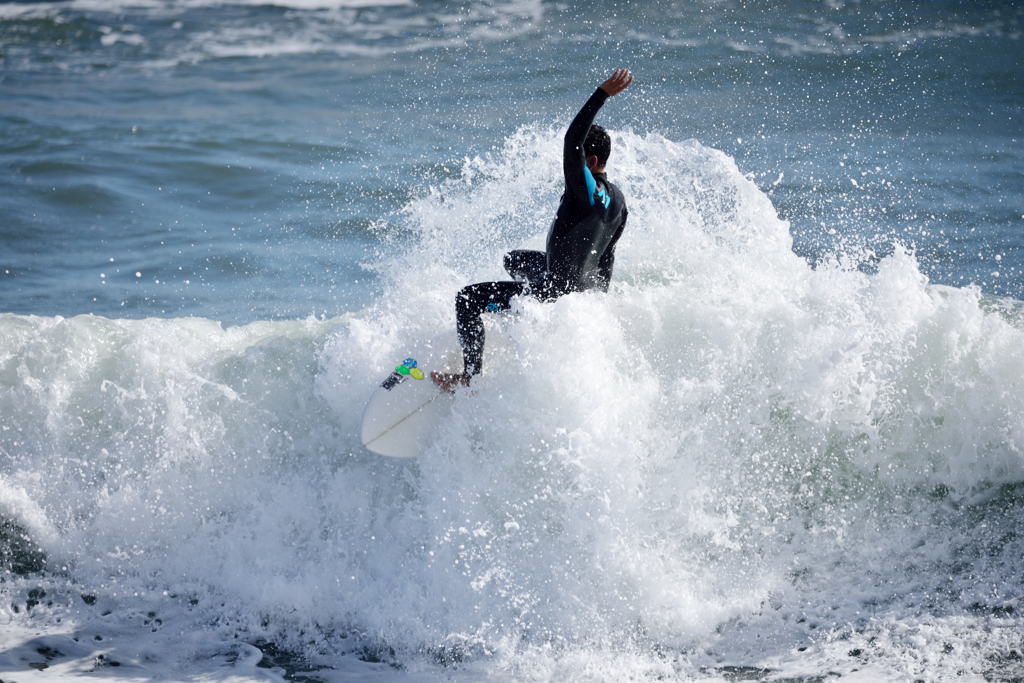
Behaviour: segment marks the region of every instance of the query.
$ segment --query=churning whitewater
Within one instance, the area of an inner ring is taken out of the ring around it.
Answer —
[[[431,186],[380,230],[412,237],[396,258],[366,264],[382,278],[382,294],[365,308],[337,318],[253,323],[226,329],[214,320],[0,315],[0,515],[8,572],[0,583],[1,667],[37,660],[51,673],[183,677],[213,670],[252,679],[310,672],[321,680],[426,680],[609,681],[755,675],[744,666],[802,678],[852,674],[937,680],[961,670],[997,677],[1021,675],[1020,579],[1024,554],[1024,328],[1020,303],[927,282],[908,247],[880,259],[868,251],[812,266],[794,254],[788,225],[728,155],[693,142],[614,131],[613,177],[630,199],[631,213],[609,294],[572,294],[549,304],[523,298],[502,325],[515,356],[476,393],[462,392],[417,460],[381,459],[360,446],[357,421],[368,394],[414,344],[454,329],[453,294],[466,282],[501,278],[501,256],[509,248],[540,247],[560,190],[560,129],[527,125],[489,155],[466,159],[459,175]]]

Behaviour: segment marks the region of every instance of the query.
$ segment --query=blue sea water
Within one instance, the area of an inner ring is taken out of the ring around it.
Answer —
[[[1009,680],[1024,676],[1024,563],[1024,124],[1023,5],[1003,2],[597,2],[373,0],[64,0],[0,4],[0,572],[0,678],[122,676],[186,679],[597,681],[726,679]],[[460,396],[426,452],[413,461],[385,460],[362,449],[356,431],[365,397],[409,347],[454,327],[453,294],[466,283],[503,277],[500,256],[511,247],[540,247],[559,196],[561,133],[591,90],[619,65],[633,69],[637,82],[600,112],[615,141],[609,171],[632,209],[608,296],[573,295],[548,305],[526,300],[504,331],[517,359],[476,395]]]

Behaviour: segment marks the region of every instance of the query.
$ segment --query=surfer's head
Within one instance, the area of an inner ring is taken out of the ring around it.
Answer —
[[[597,157],[596,168],[591,170],[603,170],[609,156],[611,148],[611,142],[610,137],[603,127],[599,125],[593,124],[590,129],[584,143],[584,150],[588,163],[591,157]]]

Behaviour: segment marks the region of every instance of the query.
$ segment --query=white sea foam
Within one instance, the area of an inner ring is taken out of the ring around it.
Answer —
[[[339,320],[260,323],[226,330],[212,321],[0,316],[1,513],[18,524],[46,553],[52,575],[8,578],[0,617],[16,634],[29,623],[55,641],[9,636],[9,657],[46,647],[65,653],[49,663],[81,671],[101,650],[145,675],[171,665],[180,677],[204,671],[258,678],[249,644],[268,640],[336,668],[317,676],[529,681],[699,677],[701,666],[767,666],[795,676],[866,670],[941,680],[957,670],[1011,672],[1019,636],[1021,485],[1024,480],[1024,328],[976,290],[930,286],[904,248],[881,260],[874,276],[838,260],[812,269],[792,252],[790,234],[766,196],[722,152],[653,135],[615,134],[611,171],[632,209],[609,294],[576,294],[548,304],[522,299],[502,332],[516,355],[478,392],[460,394],[430,448],[416,461],[384,460],[361,449],[356,436],[361,404],[408,347],[454,326],[453,295],[466,282],[501,278],[501,255],[510,247],[539,246],[561,191],[556,128],[523,128],[492,156],[465,160],[461,177],[428,189],[399,217],[402,253],[379,267],[385,294],[360,314]],[[205,646],[187,654],[178,633],[201,634]],[[43,587],[52,605],[26,606],[34,587]]]

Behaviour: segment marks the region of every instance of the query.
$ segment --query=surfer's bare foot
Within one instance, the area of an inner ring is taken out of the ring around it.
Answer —
[[[470,384],[470,377],[464,374],[448,373],[440,373],[432,371],[430,374],[432,381],[442,389],[449,392],[454,392],[457,387],[468,387]]]

